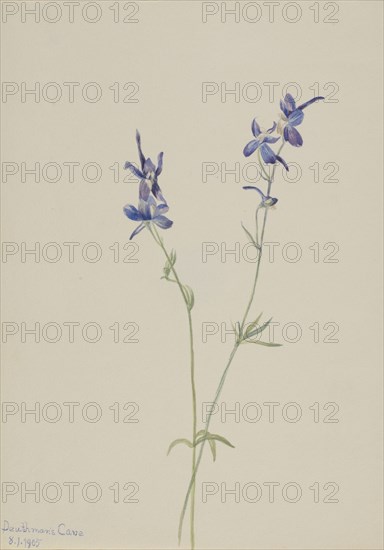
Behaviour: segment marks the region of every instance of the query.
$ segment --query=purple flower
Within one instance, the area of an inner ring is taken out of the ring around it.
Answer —
[[[292,146],[299,147],[304,143],[302,137],[295,127],[302,123],[304,116],[303,109],[315,102],[324,99],[324,97],[320,96],[314,98],[297,107],[294,99],[291,94],[286,94],[285,98],[279,102],[283,114],[280,114],[280,119],[278,125],[278,132],[284,136],[284,140],[289,142]]]
[[[264,195],[264,193],[258,188],[254,186],[244,186],[243,189],[248,190],[250,189],[255,190],[259,193],[262,199],[262,206],[267,207],[275,205],[278,201],[278,199],[273,197]]]
[[[161,192],[158,182],[158,176],[161,174],[163,165],[163,152],[159,153],[156,167],[150,158],[146,158],[143,153],[141,147],[141,138],[138,129],[136,132],[136,140],[138,148],[141,170],[139,169],[132,163],[127,161],[124,166],[125,169],[128,169],[141,180],[140,183],[139,194],[140,198],[146,202],[151,192],[159,200],[166,202]]]
[[[267,164],[275,164],[278,160],[288,171],[288,167],[285,161],[278,155],[276,155],[268,144],[276,143],[281,138],[270,136],[276,128],[276,123],[269,129],[263,133],[255,118],[252,123],[252,132],[255,138],[246,145],[243,152],[246,157],[250,156],[255,151],[259,148],[263,161]]]
[[[141,222],[136,228],[130,236],[130,240],[146,227],[149,223],[153,223],[163,229],[167,229],[172,226],[173,222],[164,215],[169,209],[168,205],[164,204],[156,204],[156,201],[149,195],[147,200],[140,198],[138,208],[132,205],[126,205],[123,210],[127,217],[132,220]]]

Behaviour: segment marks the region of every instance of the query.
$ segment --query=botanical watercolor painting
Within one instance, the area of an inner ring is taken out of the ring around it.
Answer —
[[[9,550],[383,550],[382,476],[383,380],[383,210],[383,0],[0,0],[1,62],[1,323],[1,457],[0,549]]]
[[[273,354],[273,348],[282,344],[263,340],[263,333],[272,320],[270,311],[267,316],[257,310],[257,292],[268,218],[277,214],[276,207],[279,200],[273,188],[277,165],[281,164],[288,172],[289,147],[301,148],[304,142],[298,127],[302,125],[308,107],[324,99],[324,96],[318,96],[298,105],[292,95],[288,93],[280,101],[280,111],[278,119],[267,129],[261,129],[256,116],[251,123],[252,139],[244,146],[243,153],[245,157],[256,156],[264,183],[263,189],[253,185],[243,185],[239,192],[253,192],[254,206],[250,223],[241,223],[246,238],[256,251],[257,255],[251,288],[243,313],[235,312],[233,327],[235,336],[233,345],[213,395],[212,405],[204,425],[199,426],[197,417],[198,397],[196,391],[196,359],[194,349],[194,340],[193,309],[195,302],[194,290],[184,282],[178,271],[182,261],[177,259],[176,251],[167,249],[162,231],[172,228],[173,222],[168,215],[172,201],[161,187],[159,181],[163,170],[164,152],[159,152],[156,163],[144,154],[140,132],[136,130],[136,139],[139,162],[126,161],[124,168],[136,176],[139,184],[138,191],[138,206],[127,204],[123,210],[128,219],[136,224],[129,239],[144,238],[142,232],[146,229],[155,243],[163,251],[165,263],[161,278],[166,282],[173,283],[179,292],[186,314],[186,329],[189,335],[189,373],[180,371],[180,376],[189,376],[191,385],[192,406],[191,417],[191,426],[186,428],[187,435],[176,439],[169,444],[168,454],[179,445],[185,445],[190,449],[191,457],[190,469],[186,474],[186,492],[181,507],[177,532],[179,546],[183,536],[188,537],[190,549],[195,549],[198,529],[195,521],[196,501],[196,483],[205,450],[207,446],[215,462],[220,445],[235,448],[230,441],[215,431],[211,425],[212,413],[223,391],[229,370],[241,345],[254,344],[256,354],[258,346],[270,347]]]

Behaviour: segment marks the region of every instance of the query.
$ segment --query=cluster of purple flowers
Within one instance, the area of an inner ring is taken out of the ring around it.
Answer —
[[[129,170],[140,179],[139,192],[139,203],[137,208],[132,205],[125,205],[124,210],[125,215],[130,219],[140,223],[131,235],[130,240],[150,223],[167,230],[174,223],[164,215],[169,209],[158,182],[163,166],[163,152],[159,153],[156,166],[150,158],[146,158],[142,151],[140,134],[137,130],[136,135],[140,164],[140,168],[130,162],[126,162],[124,168]],[[286,94],[285,98],[280,101],[281,114],[279,120],[272,125],[268,130],[262,131],[255,118],[251,127],[254,138],[244,148],[244,155],[248,157],[258,150],[264,163],[274,165],[279,161],[288,172],[288,166],[285,160],[277,153],[272,150],[271,145],[282,139],[282,145],[286,142],[295,147],[302,147],[303,139],[297,128],[303,121],[304,117],[303,110],[313,103],[325,98],[320,95],[298,106],[291,94]],[[260,194],[262,207],[272,206],[279,200],[268,195],[271,180],[261,176],[269,182],[267,195],[263,193],[257,186],[246,186],[242,188],[255,190]]]
[[[316,97],[298,106],[291,94],[286,94],[284,100],[280,101],[281,114],[278,123],[274,122],[271,128],[263,132],[255,118],[251,127],[254,138],[245,147],[243,153],[247,158],[258,149],[265,164],[272,164],[281,163],[288,172],[288,166],[284,159],[273,151],[270,145],[279,141],[282,136],[283,142],[287,142],[294,147],[301,147],[303,143],[302,137],[296,128],[301,124],[304,118],[303,110],[313,103],[325,98],[321,96]],[[243,189],[252,189],[257,191],[260,195],[262,200],[261,204],[266,207],[274,205],[278,199],[266,195],[258,188],[254,186],[244,186]],[[275,136],[271,135],[276,131],[280,135]]]
[[[163,214],[168,212],[169,208],[158,183],[158,178],[162,172],[163,164],[163,152],[159,153],[156,167],[150,158],[146,158],[142,152],[140,132],[136,131],[136,140],[138,148],[141,169],[137,167],[131,162],[126,162],[124,168],[129,170],[140,179],[139,192],[139,201],[138,208],[129,204],[124,207],[124,212],[127,217],[134,221],[140,222],[129,238],[131,239],[146,227],[149,223],[153,223],[163,229],[167,229],[171,227],[173,222]]]

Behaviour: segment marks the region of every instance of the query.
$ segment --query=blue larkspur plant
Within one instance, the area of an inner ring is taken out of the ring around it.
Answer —
[[[168,229],[173,225],[173,221],[163,215],[168,212],[169,208],[167,204],[157,204],[152,196],[148,196],[147,200],[140,198],[138,208],[129,204],[124,207],[124,214],[131,220],[141,222],[132,233],[130,237],[130,241],[134,237],[148,225],[152,223],[161,228],[162,229]]]
[[[283,159],[272,150],[269,144],[274,144],[281,138],[270,135],[276,130],[277,124],[274,122],[272,127],[263,132],[255,119],[254,118],[251,128],[255,139],[251,140],[245,147],[243,152],[246,157],[248,157],[258,149],[264,162],[267,164],[275,164],[278,160],[288,171],[288,165]]]
[[[283,100],[280,100],[280,106],[282,113],[280,115],[280,119],[278,123],[277,130],[283,136],[285,141],[289,142],[292,146],[299,147],[304,143],[301,135],[296,128],[296,126],[300,125],[304,118],[303,108],[304,109],[313,103],[323,99],[323,96],[316,97],[306,102],[301,105],[297,106],[295,101],[291,94],[286,94]]]
[[[140,199],[147,200],[151,193],[153,194],[155,198],[166,203],[166,201],[162,194],[160,187],[158,183],[158,178],[162,172],[163,164],[163,152],[158,153],[157,166],[154,164],[150,158],[146,158],[142,151],[141,144],[141,137],[138,129],[136,132],[136,140],[138,148],[141,170],[132,163],[128,161],[125,163],[124,168],[129,170],[140,179],[140,186],[139,191]]]
[[[243,186],[243,189],[248,190],[256,190],[259,194],[261,197],[262,201],[261,206],[265,207],[269,207],[275,205],[278,201],[278,199],[270,196],[268,195],[266,196],[258,187],[254,186]]]

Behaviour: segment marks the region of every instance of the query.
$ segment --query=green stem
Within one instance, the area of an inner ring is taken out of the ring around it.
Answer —
[[[265,230],[269,207],[264,208],[264,216],[260,239],[260,246],[254,279],[251,292],[250,298],[247,304],[240,326],[240,333],[242,333],[247,320],[248,315],[253,302],[256,290],[260,269]],[[179,521],[178,538],[179,545],[181,540],[183,524],[190,495],[195,493],[195,485],[197,472],[201,462],[204,450],[206,439],[203,439],[191,478],[185,498]],[[236,341],[230,355],[222,375],[210,410],[205,425],[205,434],[207,434],[211,421],[213,411],[221,394],[229,369],[240,345],[240,339],[236,339]],[[276,168],[276,163],[273,168],[271,176],[268,180],[268,189],[267,196],[269,196],[272,184],[274,179]],[[284,140],[279,148],[278,153],[279,155],[284,145]]]
[[[159,234],[155,226],[148,224],[148,227],[157,244],[161,247],[169,263],[174,277],[174,281],[170,279],[171,282],[174,282],[178,285],[187,309],[189,332],[190,354],[190,373],[192,393],[192,415],[193,419],[192,424],[192,440],[193,444],[192,453],[192,476],[194,472],[196,464],[196,451],[197,415],[195,375],[194,348],[193,328],[191,312],[185,291],[174,266]],[[195,546],[195,480],[191,486],[190,525],[190,537],[191,549],[194,550]]]
[[[256,244],[260,247],[259,239],[258,222],[258,214],[261,207],[257,207],[255,214],[255,240]]]
[[[264,174],[264,175],[269,182],[270,178],[264,167],[260,152],[260,149],[257,150],[258,154],[259,162],[261,169],[261,170]]]

